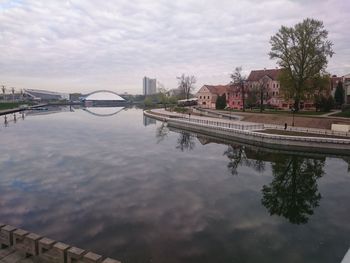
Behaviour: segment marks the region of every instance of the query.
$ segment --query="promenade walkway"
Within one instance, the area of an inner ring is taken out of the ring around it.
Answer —
[[[153,109],[152,112],[158,114],[165,116],[169,116],[173,118],[177,117],[178,118],[190,119],[193,121],[197,120],[201,120],[208,121],[212,123],[220,123],[217,125],[228,126],[224,124],[231,124],[231,127],[244,127],[238,129],[249,130],[253,130],[257,131],[262,130],[280,130],[282,135],[282,131],[295,132],[295,134],[300,133],[304,133],[299,135],[307,136],[307,133],[311,138],[313,135],[317,135],[317,137],[323,137],[319,135],[324,135],[325,138],[339,137],[350,138],[350,132],[338,132],[326,129],[310,128],[306,127],[288,126],[286,131],[284,125],[272,124],[253,122],[243,121],[236,119],[231,120],[225,116],[223,118],[219,116],[215,117],[204,116],[192,115],[191,117],[187,114],[183,114],[175,112],[171,112],[163,109]],[[273,134],[279,134],[274,132]]]
[[[182,114],[173,112],[169,113],[161,108],[156,110],[144,111],[144,115],[166,122],[169,127],[187,130],[228,140],[240,141],[251,145],[281,149],[300,150],[310,152],[326,152],[331,154],[350,155],[350,133],[299,127],[290,127],[286,130],[282,127],[278,125],[270,125],[232,120],[201,116],[191,116],[188,114]]]

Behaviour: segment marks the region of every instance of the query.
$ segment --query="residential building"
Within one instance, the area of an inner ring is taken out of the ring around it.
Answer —
[[[263,94],[263,102],[265,105],[269,105],[273,107],[280,108],[288,108],[290,107],[289,103],[285,101],[280,93],[280,82],[278,81],[278,77],[281,73],[281,69],[265,69],[261,70],[252,70],[247,79],[247,86],[249,90],[253,90],[257,91],[258,98],[260,93],[262,89]],[[257,102],[260,102],[259,98]],[[262,88],[262,84],[264,87]]]
[[[203,108],[215,109],[217,97],[225,94],[227,107],[235,109],[241,109],[243,104],[242,102],[242,98],[239,86],[231,84],[225,85],[205,85],[201,87],[199,91],[195,95],[198,100],[198,105]]]
[[[143,95],[147,96],[148,95],[156,94],[157,90],[157,81],[156,79],[152,79],[145,76],[143,79]]]
[[[262,83],[266,85],[263,89],[263,104],[275,108],[286,110],[291,109],[294,105],[293,100],[286,100],[283,95],[281,91],[281,86],[280,82],[278,78],[282,72],[282,69],[274,69],[253,70],[250,74],[247,79],[247,86],[250,91],[256,89],[259,94]],[[308,110],[314,108],[313,95],[315,94],[305,94],[305,99],[300,102],[300,109]]]

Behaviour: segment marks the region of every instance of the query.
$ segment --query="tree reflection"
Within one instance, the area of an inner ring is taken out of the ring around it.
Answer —
[[[264,185],[262,190],[263,194],[262,203],[269,211],[271,215],[276,215],[283,216],[289,220],[292,224],[303,224],[308,222],[309,216],[313,214],[313,209],[317,207],[321,198],[321,194],[318,192],[317,179],[323,176],[324,172],[323,169],[325,164],[325,160],[309,159],[300,156],[278,155],[275,162],[272,164],[272,168],[274,179],[268,186]]]
[[[224,153],[229,159],[230,160],[227,166],[229,170],[230,170],[232,175],[237,175],[238,171],[237,170],[239,166],[245,166],[254,168],[257,171],[261,173],[264,172],[265,168],[265,163],[261,157],[262,152],[258,150],[254,151],[241,145],[229,145],[227,149]]]
[[[182,150],[180,151],[189,150],[193,150],[195,146],[194,136],[187,132],[181,131],[178,138],[177,143],[177,144],[176,148]]]
[[[160,127],[157,128],[156,131],[157,144],[164,140],[167,136],[169,132],[169,128],[168,130],[166,123],[163,122]]]

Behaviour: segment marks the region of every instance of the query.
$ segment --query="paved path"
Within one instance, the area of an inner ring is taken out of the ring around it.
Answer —
[[[198,119],[207,121],[215,121],[215,122],[219,121],[223,123],[237,124],[242,125],[257,125],[257,123],[249,122],[242,121],[233,119],[232,120],[216,117],[201,116],[195,115],[191,115],[191,118],[196,119]],[[155,113],[156,113],[168,116],[185,118],[189,119],[189,115],[175,112],[171,112],[164,109],[152,109],[151,111]]]
[[[335,110],[337,111],[332,111],[318,116],[321,117],[335,117],[337,116],[333,116],[331,115],[339,113],[342,111],[340,110]]]
[[[191,117],[191,121],[200,120],[208,121],[217,122],[221,123],[221,126],[227,126],[227,124],[243,126],[239,129],[245,129],[244,127],[250,130],[249,126],[253,128],[255,126],[263,126],[259,128],[259,130],[266,129],[273,129],[284,130],[284,125],[260,123],[258,122],[251,122],[236,120],[230,120],[226,118],[214,117],[203,116],[193,115]],[[288,126],[287,130],[289,131],[309,133],[311,138],[313,134],[322,134],[327,136],[325,137],[333,136],[350,137],[350,132],[337,132],[326,129],[310,128],[293,126]],[[175,112],[171,112],[164,109],[152,109],[151,112],[167,116],[178,117],[186,118],[188,121],[189,115],[187,114],[183,114]]]

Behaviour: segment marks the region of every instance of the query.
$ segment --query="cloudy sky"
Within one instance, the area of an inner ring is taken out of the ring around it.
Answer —
[[[197,77],[197,88],[204,84],[229,83],[229,74],[235,66],[242,66],[247,75],[251,69],[276,68],[276,63],[268,58],[270,36],[277,32],[281,25],[291,26],[307,17],[315,18],[323,21],[328,32],[336,53],[329,63],[328,70],[333,74],[343,75],[350,72],[350,0],[179,0],[175,1],[163,0],[152,1],[130,0],[101,1],[89,0],[40,0],[0,0],[0,84],[22,88],[36,88],[68,92],[86,92],[98,89],[109,89],[119,92],[142,93],[142,76],[155,77],[169,89],[176,87],[176,77],[182,73],[192,74]]]

